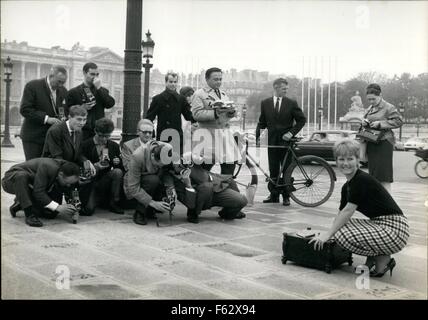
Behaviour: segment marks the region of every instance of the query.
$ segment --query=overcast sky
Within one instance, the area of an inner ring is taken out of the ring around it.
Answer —
[[[143,31],[150,29],[155,45],[153,65],[164,72],[170,70],[190,72],[213,66],[222,68],[253,69],[268,72],[321,77],[328,81],[330,60],[330,78],[335,79],[335,61],[337,61],[337,80],[346,80],[360,72],[375,71],[385,73],[389,76],[409,72],[415,75],[428,71],[428,1],[292,1],[230,0],[226,1],[198,0],[143,0]],[[108,47],[119,55],[124,56],[126,20],[126,0],[109,0],[77,1],[45,0],[41,1],[1,0],[1,38],[10,41],[28,41],[29,45],[49,48],[57,44],[69,50],[76,41],[85,47],[98,46]]]

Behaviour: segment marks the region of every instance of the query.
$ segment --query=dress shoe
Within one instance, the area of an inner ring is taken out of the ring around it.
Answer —
[[[109,207],[109,211],[117,214],[123,214],[125,213],[123,209],[116,203],[118,202],[112,202]]]
[[[241,211],[237,213],[234,218],[237,219],[241,219],[246,217],[246,214],[243,212]]]
[[[133,216],[133,219],[134,223],[141,225],[147,225],[147,221],[145,216],[144,213],[142,213],[138,211],[136,211]]]
[[[43,223],[34,215],[29,215],[31,216],[26,216],[25,221],[27,225],[34,227],[42,227],[43,225]]]
[[[12,217],[14,218],[16,217],[16,213],[21,210],[22,210],[22,209],[19,202],[15,201],[14,202],[10,207],[9,210]]]
[[[279,203],[279,197],[274,196],[270,195],[269,194],[268,199],[267,197],[264,201],[263,199],[263,203]]]
[[[382,271],[378,272],[374,271],[370,272],[370,277],[375,277],[379,278],[384,276],[385,273],[390,272],[390,276],[392,276],[392,272],[396,265],[396,262],[394,258],[391,258],[387,265],[386,266]]]
[[[241,211],[236,214],[232,215],[234,214],[224,213],[224,212],[222,209],[218,214],[222,219],[226,220],[241,219],[246,217],[246,214]]]
[[[287,197],[283,197],[283,206],[290,206],[290,199],[287,195]]]

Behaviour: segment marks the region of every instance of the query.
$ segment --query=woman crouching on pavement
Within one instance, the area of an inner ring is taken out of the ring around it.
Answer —
[[[396,264],[395,259],[390,256],[402,250],[406,244],[409,236],[409,228],[407,220],[400,208],[380,182],[367,173],[359,169],[359,144],[356,140],[346,139],[336,142],[334,150],[337,166],[340,172],[345,175],[347,181],[343,186],[341,192],[340,211],[329,231],[322,233],[309,241],[314,243],[315,250],[321,250],[325,242],[333,237],[339,245],[355,254],[368,257],[365,264],[369,269],[372,277],[382,277],[388,270],[392,276],[392,271]],[[370,219],[361,219],[351,218],[356,210],[357,210]]]

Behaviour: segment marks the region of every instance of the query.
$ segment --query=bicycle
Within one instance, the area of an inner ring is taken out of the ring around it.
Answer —
[[[287,150],[280,166],[280,176],[273,180],[263,169],[251,155],[248,151],[248,139],[244,145],[244,150],[245,164],[250,172],[251,180],[249,183],[243,183],[237,180],[241,171],[244,161],[238,165],[233,177],[237,183],[246,187],[253,185],[257,187],[258,181],[257,168],[261,171],[266,178],[266,182],[270,182],[276,192],[280,193],[287,191],[293,201],[305,207],[316,207],[326,202],[331,196],[334,189],[335,181],[337,180],[336,175],[332,167],[323,159],[317,156],[309,155],[297,157],[294,150],[297,142],[301,140],[300,138],[292,138],[288,145],[280,146],[267,146],[277,148],[286,148]],[[291,163],[285,170],[285,165],[288,157],[291,157]]]
[[[417,176],[423,179],[424,179],[428,178],[428,149],[424,149],[426,150],[418,150],[415,152],[415,156],[422,158],[420,159],[415,163],[414,170]]]

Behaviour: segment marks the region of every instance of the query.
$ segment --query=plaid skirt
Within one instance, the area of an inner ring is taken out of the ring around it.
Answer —
[[[406,217],[402,215],[390,215],[386,216],[380,216],[369,220],[352,218],[335,234],[335,240],[339,245],[355,254],[363,256],[369,256],[390,255],[398,252],[402,250],[406,244],[409,236],[409,228]]]

